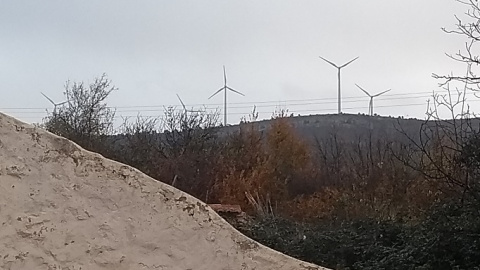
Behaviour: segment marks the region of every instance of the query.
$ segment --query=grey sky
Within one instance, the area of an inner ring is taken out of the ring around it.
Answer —
[[[374,93],[391,88],[391,92],[375,100],[375,112],[384,115],[400,115],[423,118],[425,110],[425,103],[428,93],[436,89],[438,81],[431,78],[431,73],[464,72],[465,67],[447,58],[444,53],[453,53],[463,48],[465,40],[460,37],[443,33],[441,27],[454,28],[454,14],[462,14],[466,8],[453,0],[355,1],[338,0],[270,1],[247,0],[231,1],[222,0],[200,1],[124,1],[120,0],[44,1],[16,1],[1,1],[0,8],[0,90],[3,97],[0,101],[0,110],[29,122],[38,122],[51,106],[38,92],[43,91],[55,100],[63,101],[63,86],[66,80],[89,82],[105,72],[119,90],[111,95],[108,104],[118,108],[117,115],[137,115],[136,111],[155,108],[124,108],[134,106],[179,105],[175,93],[179,94],[187,104],[222,108],[222,96],[206,99],[223,85],[222,65],[226,66],[229,86],[244,93],[245,97],[229,94],[229,123],[235,123],[256,104],[262,118],[269,117],[276,107],[285,107],[296,114],[336,113],[336,70],[317,57],[322,56],[338,64],[342,64],[357,56],[361,57],[342,71],[343,108],[345,113],[367,113],[369,99],[356,87],[355,83]],[[142,111],[143,115],[160,115],[162,108],[157,111]],[[38,108],[31,110],[21,110],[12,108]]]

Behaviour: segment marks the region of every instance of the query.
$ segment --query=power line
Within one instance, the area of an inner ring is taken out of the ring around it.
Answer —
[[[296,100],[274,101],[251,102],[231,103],[234,104],[250,104],[250,106],[235,106],[230,108],[239,109],[250,109],[254,105],[258,108],[264,108],[262,109],[283,107],[288,108],[289,113],[301,113],[314,112],[318,113],[335,111],[332,109],[318,109],[296,110],[291,107],[302,106],[310,106],[332,104],[336,103],[335,98],[322,98],[320,99],[306,99]],[[159,112],[160,116],[164,111],[167,106],[119,106],[117,107],[108,107],[115,109],[117,113],[115,120],[124,117],[136,117],[139,115],[122,115],[122,113],[135,112],[139,114],[143,112]],[[0,108],[2,110],[10,114],[15,114],[22,115],[21,117],[25,119],[36,119],[41,118],[49,112],[43,108],[33,108],[19,107],[17,108]],[[431,97],[431,95],[424,95],[428,92],[418,92],[416,93],[404,93],[385,95],[386,97],[378,100],[401,100]],[[391,107],[421,106],[425,106],[426,103],[406,103],[402,104],[395,104],[376,106],[380,108]],[[366,97],[345,97],[345,99],[351,99],[343,102],[348,103],[363,102]],[[233,112],[227,114],[229,115],[247,115],[251,113],[250,110],[246,112]],[[361,109],[365,109],[364,106],[345,107],[344,109],[350,110]],[[204,106],[205,110],[213,110],[218,109],[210,106]],[[128,110],[116,109],[119,108],[141,108],[137,110]],[[274,111],[260,111],[259,114],[270,114]],[[449,93],[446,91],[438,91],[435,93],[444,94]],[[468,101],[468,103],[480,101],[479,99],[477,99]],[[153,117],[158,118],[158,115],[143,116],[146,117]],[[452,95],[457,96],[457,92],[453,92]],[[474,95],[471,91],[468,95]],[[287,103],[289,102],[299,102],[297,103]],[[40,109],[44,109],[41,111],[37,111]],[[19,111],[11,111],[13,110],[21,110]],[[37,116],[29,116],[31,115],[39,115]],[[260,105],[255,104],[260,103]]]
[[[337,103],[336,101],[314,102],[310,101],[318,101],[329,100],[329,98],[325,98],[323,99],[314,99],[294,100],[272,101],[255,102],[241,103],[231,103],[234,104],[248,104],[248,106],[235,106],[230,108],[251,108],[252,104],[258,107],[270,107],[277,106],[281,103],[291,106],[313,105],[317,105],[332,104]],[[160,108],[162,109],[170,107],[177,107],[179,106],[165,105],[139,105],[137,106],[117,106],[115,107],[111,106],[107,107],[110,108],[117,109],[117,113],[118,112],[145,111],[156,111],[159,109],[151,110],[146,109],[138,110],[118,110],[118,109],[129,108]],[[2,110],[43,110],[39,111],[17,112],[18,113],[45,113],[47,108],[38,108],[16,107],[12,107],[10,108],[0,108]],[[390,100],[422,98],[431,97],[429,96],[415,96],[413,97],[403,97],[383,98],[379,98],[379,100]],[[350,100],[344,101],[347,103],[360,102],[366,99],[363,97],[355,97],[355,100]],[[214,109],[216,104],[208,104],[208,106],[202,105],[208,109]],[[287,103],[289,102],[301,102],[299,103]],[[198,105],[196,104],[191,104],[187,106]],[[399,96],[397,95],[391,95],[394,96]]]
[[[153,118],[164,119],[166,118],[158,115],[115,115],[113,119],[131,118],[135,118],[139,116],[145,118]],[[288,109],[288,113],[303,113],[314,112],[319,113],[326,112],[335,111],[335,109],[320,109],[322,110],[315,109],[293,110]],[[425,106],[427,103],[411,103],[407,104],[400,104],[388,105],[376,106],[382,108],[389,107],[387,108],[394,107],[421,106]],[[231,112],[227,115],[247,115],[252,112]],[[364,105],[363,107],[357,106],[359,107],[351,107],[343,108],[349,110],[360,109],[364,109]],[[269,114],[274,113],[274,111],[259,111],[258,114]],[[38,117],[29,116],[25,116],[21,118],[30,119],[37,119]],[[215,115],[215,113],[210,113],[206,112],[207,115]]]
[[[269,107],[278,105],[280,103],[299,102],[301,103],[293,103],[287,104],[292,106],[299,105],[320,105],[333,103],[337,103],[336,98],[318,98],[314,99],[298,99],[282,100],[260,101],[238,102],[233,102],[228,104],[235,105],[250,105],[248,106],[236,106],[230,108],[246,108],[255,105],[258,107]],[[401,93],[384,95],[384,98],[380,98],[377,100],[387,100],[406,99],[423,98],[432,97],[432,92],[412,92],[410,93]],[[118,106],[108,106],[108,108],[122,109],[137,108],[160,108],[177,107],[177,105],[167,104],[161,104],[159,105],[140,105]],[[47,107],[3,107],[5,108],[0,108],[0,110],[47,110]],[[357,102],[366,100],[364,96],[352,96],[343,98],[342,100],[348,100],[344,102]],[[198,104],[186,104],[186,106],[201,107],[206,105],[210,107],[223,105],[223,103],[216,103],[202,104],[196,103]],[[434,93],[447,93],[447,91],[437,91]],[[40,112],[36,111],[34,113],[45,113],[45,111]],[[326,101],[324,102],[313,102],[315,101]],[[475,94],[470,92],[469,95],[473,95]],[[263,104],[272,104],[270,105],[261,105]],[[452,95],[456,95],[455,91]]]
[[[318,98],[314,99],[298,99],[282,100],[260,101],[238,102],[232,102],[228,104],[238,105],[247,104],[253,105],[258,104],[285,102],[291,102],[314,101],[320,101],[333,100],[333,103],[337,103],[336,98]],[[401,96],[424,95],[410,98],[431,97],[433,92],[413,92],[411,93],[403,93],[383,95],[386,97]],[[167,107],[173,105],[141,105],[137,106],[119,106],[116,108],[144,107]],[[351,96],[349,97],[342,97],[342,101],[346,99],[353,99],[364,100],[365,96]],[[209,103],[208,106],[216,106],[214,105],[220,106],[224,103]],[[191,106],[202,106],[206,104],[202,104],[196,103],[198,104],[185,104]],[[447,91],[437,91],[434,93],[447,93]],[[377,100],[387,100],[390,98],[383,98]],[[472,92],[467,94],[473,94]]]
[[[284,102],[296,102],[319,101],[323,101],[332,100],[331,104],[332,103],[337,103],[336,98],[318,98],[314,99],[300,99],[280,100],[260,101],[238,102],[232,102],[228,104],[233,105],[249,105],[264,104]],[[159,107],[165,107],[176,106],[174,105],[169,105],[162,104],[158,105],[141,105],[119,106],[115,108],[138,108]],[[420,94],[425,95],[422,97],[431,97],[431,92],[419,92],[415,93],[409,93],[397,94],[385,95],[385,97],[395,96],[416,95]],[[349,97],[345,97],[341,100],[349,99],[353,99],[364,100],[364,96],[351,96]],[[203,104],[197,103],[195,104],[186,104],[186,106],[192,107],[201,107],[207,104]],[[209,103],[208,106],[222,106],[224,103]],[[384,98],[381,100],[385,100],[388,98]],[[430,95],[424,96],[429,93]],[[414,96],[410,98],[415,98]],[[235,107],[230,107],[233,108]]]

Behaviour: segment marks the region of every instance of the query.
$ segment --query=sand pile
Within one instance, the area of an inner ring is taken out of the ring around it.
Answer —
[[[191,270],[238,269],[276,270],[289,269],[325,269],[289,257],[265,247],[239,233],[202,202],[176,189],[156,181],[128,166],[104,158],[97,154],[85,151],[75,144],[67,140],[0,114],[0,269],[68,269],[72,270],[109,269],[174,269]]]

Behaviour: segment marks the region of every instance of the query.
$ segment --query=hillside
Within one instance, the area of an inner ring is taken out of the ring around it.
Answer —
[[[424,120],[415,119],[413,118],[409,119],[355,114],[329,114],[325,115],[295,116],[286,118],[288,122],[292,125],[298,135],[311,142],[318,140],[327,139],[334,135],[338,136],[348,142],[356,141],[359,138],[365,138],[371,134],[374,138],[381,137],[386,137],[395,138],[399,140],[406,140],[405,136],[401,135],[397,130],[402,129],[413,138],[418,137],[418,132]],[[247,123],[241,123],[237,125],[218,128],[219,134],[230,134],[236,132]],[[263,120],[251,123],[258,131],[266,131],[272,124],[272,120]]]

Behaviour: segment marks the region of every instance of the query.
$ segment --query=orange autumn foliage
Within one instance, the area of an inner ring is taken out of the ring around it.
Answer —
[[[289,199],[289,185],[296,185],[305,178],[307,171],[312,168],[311,158],[308,146],[295,134],[291,125],[283,118],[278,118],[273,121],[272,125],[263,137],[253,124],[247,124],[233,139],[234,143],[224,154],[223,173],[217,176],[216,183],[216,193],[221,203],[233,203],[240,204],[242,209],[253,210],[245,194],[259,194],[264,198],[269,198],[275,205]]]

